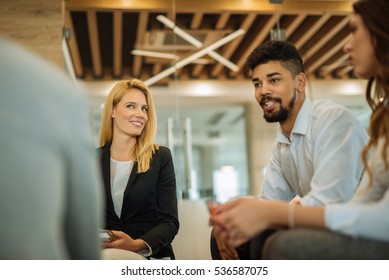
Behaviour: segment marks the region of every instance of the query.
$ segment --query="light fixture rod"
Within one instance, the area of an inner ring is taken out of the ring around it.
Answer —
[[[162,15],[158,15],[156,20],[158,20],[165,25],[173,30],[173,32],[191,44],[198,48],[202,47],[203,44],[201,42],[191,35],[177,26],[171,20],[166,17]],[[235,72],[239,71],[239,67],[216,52],[212,50],[207,54],[231,70]]]
[[[160,58],[176,60],[180,57],[176,56],[178,55],[166,53],[160,52],[148,51],[142,50],[138,50],[134,49],[136,50],[131,51],[131,54],[136,55],[153,57]]]
[[[173,30],[173,32],[191,44],[198,48],[200,48],[204,45],[202,43],[188,33],[183,30],[177,26],[175,25],[176,24],[166,17],[162,15],[158,15],[156,18],[162,23],[169,28]]]
[[[229,42],[245,33],[244,29],[240,29],[204,48],[185,58],[179,61],[174,65],[161,72],[145,81],[145,85],[149,86],[168,76],[176,71],[176,70],[181,68],[192,62],[197,59],[213,50],[218,48],[223,45]]]

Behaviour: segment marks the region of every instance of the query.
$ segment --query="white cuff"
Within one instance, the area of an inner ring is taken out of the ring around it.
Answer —
[[[136,252],[144,257],[148,257],[152,255],[152,253],[153,253],[151,248],[148,243],[143,240],[142,240],[147,247],[146,249],[143,249],[139,251]]]

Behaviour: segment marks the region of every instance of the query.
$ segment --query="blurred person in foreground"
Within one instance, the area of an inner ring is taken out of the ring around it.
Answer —
[[[101,247],[98,231],[102,224],[102,184],[93,142],[87,103],[83,90],[75,85],[63,72],[13,42],[0,38],[0,128],[1,132],[0,139],[0,223],[2,227],[0,233],[0,259],[40,259],[44,260],[59,259],[100,259]]]
[[[364,174],[356,193],[349,202],[313,207],[293,204],[277,201],[260,200],[243,197],[214,208],[211,223],[220,229],[230,245],[236,247],[268,228],[274,228],[285,229],[278,231],[267,240],[261,253],[263,259],[389,259],[389,96],[389,0],[363,0],[353,3],[354,12],[350,21],[352,37],[344,46],[344,51],[349,54],[349,59],[356,76],[368,80],[366,92],[366,99],[372,110],[369,128],[370,134],[370,139],[362,152],[362,158],[365,168]]]

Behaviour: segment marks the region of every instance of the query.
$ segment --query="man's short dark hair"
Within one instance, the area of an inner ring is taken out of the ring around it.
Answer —
[[[293,44],[283,41],[267,41],[254,49],[247,59],[247,65],[252,71],[256,66],[267,63],[270,61],[280,61],[283,66],[291,72],[292,76],[295,76],[304,71],[303,62],[301,57],[297,49]]]

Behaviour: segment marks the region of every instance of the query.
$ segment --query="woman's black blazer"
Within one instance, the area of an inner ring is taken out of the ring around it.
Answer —
[[[135,161],[124,195],[121,217],[117,216],[114,210],[113,202],[111,193],[110,156],[110,144],[99,148],[103,178],[105,190],[105,201],[106,205],[105,218],[105,228],[115,230],[123,231],[134,239],[143,239],[151,248],[153,253],[152,257],[159,258],[166,257],[175,258],[171,243],[178,232],[179,226],[175,174],[171,152],[168,148],[161,146],[154,154],[151,161],[150,169],[146,172],[138,174],[138,165]]]

